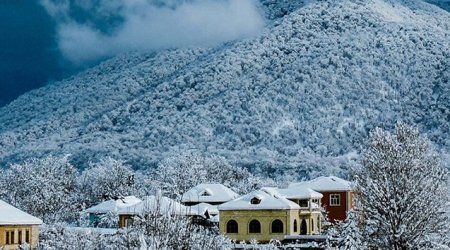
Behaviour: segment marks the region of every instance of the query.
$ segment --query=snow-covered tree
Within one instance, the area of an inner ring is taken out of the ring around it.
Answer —
[[[67,156],[61,157],[48,156],[41,158],[33,158],[19,164],[14,164],[10,166],[0,178],[0,189],[6,190],[3,198],[15,206],[33,215],[41,218],[47,223],[63,220],[67,220],[74,219],[74,212],[78,210],[79,205],[75,200],[77,170],[69,163]]]
[[[402,123],[398,123],[394,134],[379,128],[371,132],[369,142],[363,154],[361,166],[355,168],[356,194],[356,206],[361,212],[361,223],[366,235],[365,239],[369,248],[386,249],[426,249],[433,248],[441,244],[443,240],[442,233],[449,228],[450,222],[447,215],[449,198],[448,181],[448,171],[443,167],[439,157],[427,139],[419,135],[418,130]]]
[[[86,201],[86,205],[90,206],[99,202],[102,201],[128,195],[136,195],[137,189],[135,172],[127,165],[124,162],[110,158],[105,158],[95,163],[90,163],[89,167],[85,169],[79,178],[79,184],[80,192]]]
[[[367,249],[367,245],[366,245],[363,233],[361,229],[360,223],[359,221],[361,217],[356,210],[350,210],[347,214],[346,220],[338,226],[339,232],[338,234],[339,238],[338,246],[340,250],[362,250]]]
[[[170,196],[174,198],[181,198],[181,195],[189,189],[201,183],[221,183],[233,189],[237,192],[246,192],[256,188],[261,184],[259,178],[254,177],[245,169],[231,166],[224,158],[216,156],[205,156],[195,152],[188,152],[177,156],[168,158],[161,162],[155,172],[155,178],[158,182],[165,196]]]

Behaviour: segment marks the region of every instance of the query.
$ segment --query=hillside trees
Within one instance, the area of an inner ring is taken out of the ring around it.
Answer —
[[[443,167],[439,157],[426,138],[419,135],[418,130],[402,123],[398,123],[394,134],[378,128],[372,132],[366,149],[363,153],[362,166],[355,168],[356,194],[356,206],[360,209],[356,221],[364,236],[369,248],[386,249],[428,249],[443,245],[444,237],[449,228],[450,222],[448,215],[449,194],[448,185],[449,178],[448,171]]]

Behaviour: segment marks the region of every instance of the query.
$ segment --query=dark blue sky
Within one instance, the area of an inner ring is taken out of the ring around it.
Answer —
[[[52,20],[41,6],[36,1],[30,0],[1,0],[0,6],[0,107],[10,102],[26,91],[42,86],[50,79],[59,79],[64,75],[66,70],[63,69],[54,39],[55,25]]]

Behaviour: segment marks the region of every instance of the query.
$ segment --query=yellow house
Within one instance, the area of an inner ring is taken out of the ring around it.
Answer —
[[[286,189],[276,189],[276,191],[284,197],[290,200],[299,205],[299,235],[317,235],[321,233],[321,200],[324,195],[309,188],[293,187]]]
[[[1,200],[0,201],[0,249],[2,246],[4,250],[11,250],[15,249],[23,243],[28,243],[33,249],[37,246],[39,239],[39,225],[43,224],[41,220],[18,209],[7,203]]]
[[[267,242],[273,239],[282,240],[289,235],[298,235],[300,228],[300,206],[297,204],[285,198],[272,188],[264,188],[218,206],[220,219],[219,224],[220,232],[225,235],[238,242],[243,241],[248,241],[255,239],[261,242]]]

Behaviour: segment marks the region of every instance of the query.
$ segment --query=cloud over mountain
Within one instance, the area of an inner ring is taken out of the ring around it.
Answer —
[[[71,1],[41,0],[42,4],[50,15],[58,22],[57,40],[59,49],[64,56],[75,64],[79,64],[132,51],[146,52],[170,48],[177,48],[204,45],[210,46],[255,35],[263,29],[265,21],[256,0],[194,0],[190,1],[150,0],[131,1],[123,0],[75,0]]]

